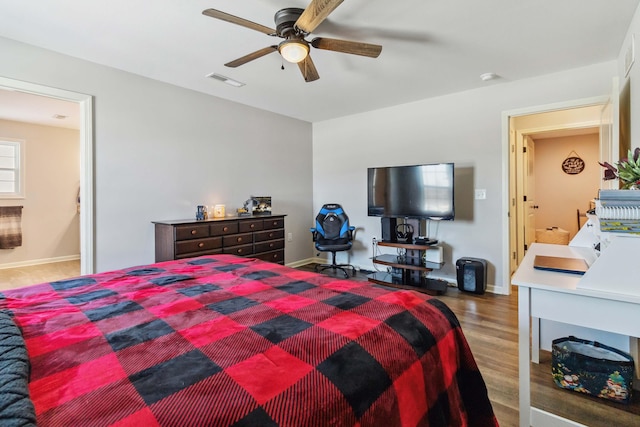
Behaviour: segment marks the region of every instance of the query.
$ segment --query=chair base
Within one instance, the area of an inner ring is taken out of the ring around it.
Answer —
[[[315,270],[317,272],[323,271],[327,269],[333,269],[334,273],[338,270],[341,270],[345,276],[345,278],[348,278],[348,274],[346,270],[350,268],[352,271],[352,276],[356,276],[356,271],[354,266],[349,264],[336,264],[336,251],[330,251],[332,255],[332,264],[324,264],[316,265]]]
[[[347,270],[351,268],[352,276],[356,276],[356,271],[355,267],[349,264],[323,264],[315,266],[315,272],[321,272],[328,269],[333,269],[334,273],[338,270],[342,271],[346,279],[349,276]]]

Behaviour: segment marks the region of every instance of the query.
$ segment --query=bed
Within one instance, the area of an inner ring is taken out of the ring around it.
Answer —
[[[0,425],[88,426],[497,426],[485,385],[455,315],[440,300],[420,293],[350,280],[341,280],[276,264],[228,255],[215,255],[152,264],[5,291],[0,296]]]

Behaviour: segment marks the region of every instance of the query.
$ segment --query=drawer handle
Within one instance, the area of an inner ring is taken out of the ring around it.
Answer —
[[[224,226],[226,227],[223,227],[223,231],[225,232],[228,231],[228,227]]]
[[[251,224],[250,227],[250,228],[254,229],[252,228],[255,228],[255,224]]]
[[[270,233],[269,236],[270,238],[274,236],[274,233]]]
[[[193,235],[197,234],[197,230],[193,229],[191,231],[191,235]]]
[[[271,242],[269,245],[270,248],[273,248],[274,246],[273,242],[272,244]]]
[[[273,223],[273,226],[277,226],[278,224],[277,220],[276,222],[275,220]]]
[[[243,249],[238,249],[237,252],[239,254],[241,254],[243,251]]]
[[[204,247],[204,243],[202,242],[201,241],[198,245],[199,248],[203,248]]]
[[[241,243],[243,240],[243,238],[242,237],[238,237],[237,239],[237,243]]]
[[[274,254],[273,257],[273,259],[277,259],[279,257],[278,254]]]

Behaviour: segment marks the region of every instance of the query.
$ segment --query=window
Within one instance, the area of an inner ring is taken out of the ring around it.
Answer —
[[[0,138],[0,198],[22,198],[24,195],[23,141],[3,139]]]

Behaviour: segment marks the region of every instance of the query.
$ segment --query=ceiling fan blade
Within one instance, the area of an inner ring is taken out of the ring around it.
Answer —
[[[313,32],[321,22],[325,20],[330,13],[344,1],[342,0],[312,0],[311,2],[297,20],[295,26],[307,34]]]
[[[278,50],[277,46],[269,46],[244,56],[228,63],[224,64],[225,66],[234,68],[261,57]]]
[[[299,68],[306,82],[311,82],[319,79],[319,75],[315,66],[309,54],[307,57],[302,61],[298,63]]]
[[[276,35],[276,30],[230,14],[218,10],[212,9],[205,9],[202,13],[207,16],[218,19],[235,24],[270,35]]]
[[[333,51],[370,57],[377,58],[381,52],[383,46],[366,43],[319,37],[312,40],[311,45],[316,48]]]

